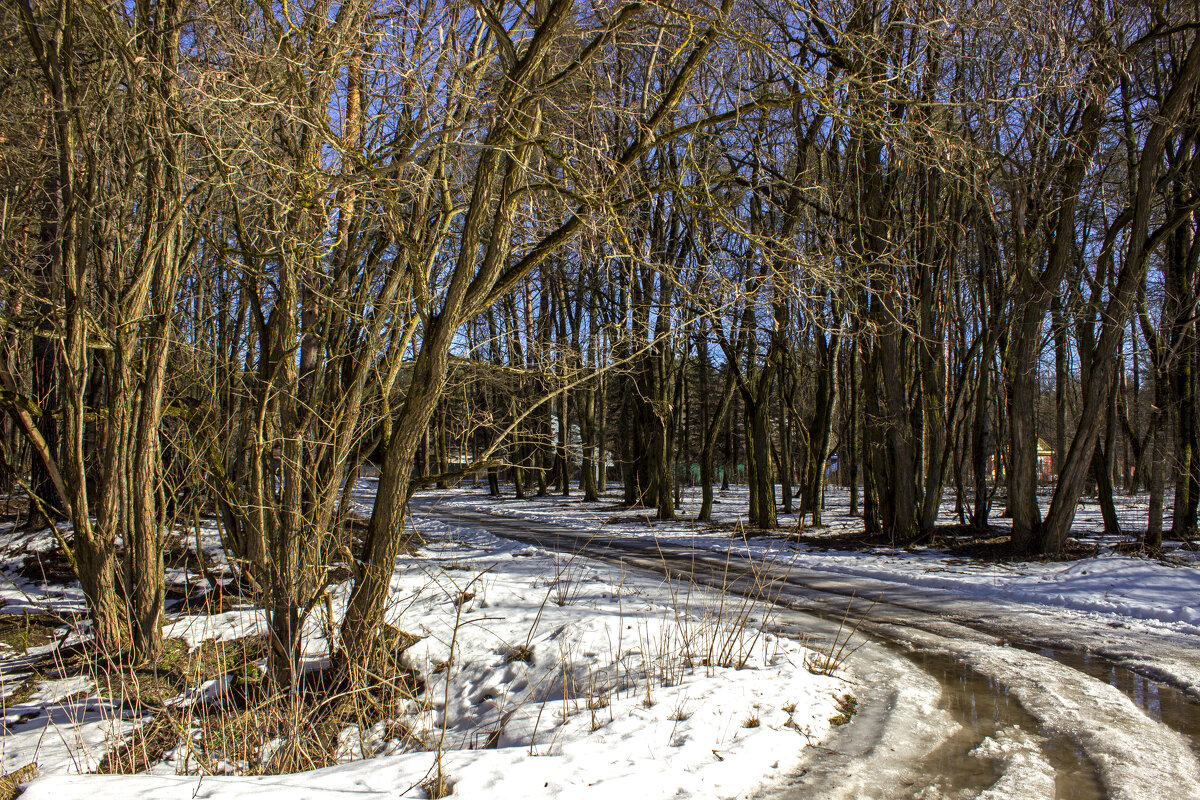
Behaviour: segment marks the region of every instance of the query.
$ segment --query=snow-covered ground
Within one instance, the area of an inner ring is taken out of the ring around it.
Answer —
[[[398,724],[342,729],[336,766],[280,778],[209,774],[213,759],[196,758],[188,745],[173,747],[145,775],[85,776],[145,713],[102,697],[89,675],[57,680],[31,673],[32,660],[77,637],[65,616],[46,642],[6,639],[0,647],[3,681],[4,738],[0,741],[0,775],[35,761],[42,776],[28,785],[25,798],[114,797],[169,798],[268,796],[312,798],[422,796],[439,769],[456,796],[539,797],[743,797],[788,771],[805,747],[824,738],[853,688],[844,679],[809,671],[814,653],[795,641],[763,632],[772,609],[675,581],[623,573],[619,569],[522,545],[475,530],[427,523],[427,548],[399,559],[392,584],[389,622],[420,639],[402,655],[427,686],[407,702]],[[28,539],[0,532],[0,549],[6,556],[0,582],[0,619],[23,619],[26,612],[80,612],[83,604],[77,589],[17,574]],[[249,605],[210,614],[172,615],[164,634],[194,648],[213,641],[230,642],[265,631],[265,615]],[[325,613],[317,612],[306,629],[306,652],[316,665],[324,652]],[[167,704],[221,692],[227,682],[211,680]],[[331,592],[335,616],[347,597],[344,583]],[[46,553],[54,544],[51,536],[32,539],[32,549]],[[370,503],[369,480],[356,500]]]
[[[612,536],[654,539],[704,550],[749,555],[782,564],[890,583],[950,590],[963,596],[998,599],[1059,608],[1200,634],[1200,563],[1195,552],[1175,548],[1167,559],[1117,554],[1112,546],[1116,543],[1101,535],[1102,524],[1096,507],[1082,505],[1076,523],[1077,537],[1101,545],[1097,557],[1067,561],[994,562],[960,557],[937,547],[842,549],[821,546],[820,539],[863,529],[861,519],[847,515],[848,498],[843,490],[830,489],[822,529],[806,529],[804,543],[788,537],[786,529],[768,536],[758,536],[737,526],[744,521],[747,504],[746,489],[736,487],[717,493],[713,514],[715,525],[699,525],[685,520],[699,507],[699,491],[685,493],[680,510],[681,522],[656,522],[645,509],[622,510],[614,503],[620,496],[611,492],[598,504],[584,504],[577,496],[498,500],[475,488],[422,493],[423,498],[442,507],[539,520]],[[1121,512],[1128,519],[1136,518],[1140,501],[1143,527],[1145,498],[1122,499]],[[942,508],[941,522],[956,523],[950,503]],[[783,517],[780,526],[795,526],[794,518]]]
[[[369,797],[424,796],[439,767],[454,795],[539,796],[743,797],[788,774],[846,708],[840,698],[866,689],[864,674],[813,675],[813,653],[795,639],[769,634],[772,609],[740,599],[503,539],[477,529],[451,526],[417,515],[429,543],[420,553],[400,557],[393,580],[388,622],[419,639],[402,656],[427,687],[407,701],[396,724],[345,725],[337,739],[336,766],[281,778],[237,774],[239,763],[197,756],[194,745],[171,747],[145,775],[84,776],[148,714],[142,709],[108,699],[90,675],[33,674],[33,661],[86,634],[83,599],[76,587],[38,578],[43,560],[51,577],[55,538],[47,532],[33,538],[0,529],[0,657],[4,736],[0,743],[0,774],[36,761],[43,776],[29,785],[28,797],[240,797],[249,793],[324,798],[352,793]],[[756,537],[738,525],[747,505],[744,488],[717,493],[716,525],[654,521],[642,510],[621,509],[612,491],[598,504],[562,497],[496,500],[479,488],[421,492],[417,504],[535,520],[576,530],[762,559],[778,569],[801,569],[848,577],[886,593],[933,588],[967,598],[1005,600],[1101,625],[1200,633],[1200,574],[1193,554],[1178,549],[1167,560],[1118,555],[1102,535],[1096,510],[1082,508],[1078,535],[1102,545],[1099,557],[1065,562],[985,563],[933,548],[849,550],[823,546],[820,537],[854,532],[862,522],[845,514],[845,495],[831,490],[825,525],[800,543],[787,530]],[[192,650],[263,634],[267,623],[260,608],[233,604],[216,613],[170,614],[165,636]],[[1020,688],[1020,676],[1055,685],[1058,697],[1080,679],[1068,670],[1054,683],[1055,662],[1040,655],[967,643],[949,654],[987,674],[1005,668],[1004,685]],[[1045,728],[1068,736],[1086,728],[1034,693],[1027,702]],[[325,659],[325,606],[321,603],[306,628],[305,651],[313,667]],[[229,687],[228,678],[199,682],[168,702],[181,706]],[[355,489],[356,512],[369,513],[375,481],[364,478]],[[203,541],[217,575],[225,572],[214,531],[205,529]],[[992,752],[1009,741],[998,731],[975,758],[1005,761]],[[1153,725],[1126,738],[1163,750]],[[347,596],[345,584],[333,588],[328,606],[337,617]],[[932,685],[920,713],[934,720],[937,690]],[[679,514],[694,514],[700,493],[687,492]],[[28,618],[45,623],[47,610],[59,623],[29,631]],[[176,584],[198,580],[179,569],[170,573]],[[1137,498],[1125,502],[1126,519],[1138,515]],[[1134,782],[1117,771],[1105,782]],[[929,651],[960,645],[930,642]],[[1125,715],[1142,722],[1132,704]]]
[[[1109,796],[1151,800],[1200,797],[1200,770],[1187,735],[1196,731],[1186,719],[1194,707],[1163,688],[1171,713],[1116,676],[1119,668],[1158,678],[1195,696],[1200,683],[1195,647],[1200,627],[1200,576],[1194,552],[1175,548],[1164,559],[1120,555],[1103,534],[1097,511],[1081,508],[1077,537],[1100,546],[1096,557],[1056,562],[1002,562],[975,560],[932,547],[844,549],[862,525],[833,492],[822,530],[807,529],[802,542],[786,529],[759,536],[741,526],[747,499],[744,489],[718,493],[714,525],[653,521],[644,510],[621,509],[619,493],[611,492],[599,503],[585,504],[578,498],[495,499],[475,487],[424,493],[415,502],[416,516],[455,519],[454,511],[503,516],[502,533],[516,520],[530,520],[536,534],[562,531],[564,546],[577,548],[594,535],[598,551],[612,550],[636,561],[652,561],[658,551],[668,565],[687,565],[690,551],[705,554],[694,562],[719,566],[729,555],[746,556],[765,576],[801,590],[810,585],[832,597],[880,597],[885,603],[877,625],[868,610],[866,630],[922,656],[945,657],[988,685],[1004,687],[1001,706],[1016,705],[1035,720],[1016,729],[998,728],[977,743],[958,767],[970,774],[982,758],[1004,761],[1004,773],[984,791],[941,791],[935,778],[944,767],[923,761],[927,772],[915,780],[902,776],[888,785],[926,786],[915,795],[889,790],[842,791],[844,778],[813,779],[819,797],[885,796],[1023,798],[1074,796]],[[1055,656],[1053,648],[1073,645],[1110,661],[1112,674],[1077,668]],[[833,760],[849,770],[886,768],[875,751],[855,755],[851,746],[849,757]],[[909,721],[903,733],[886,735],[889,748],[908,742],[918,729]],[[867,648],[855,674],[866,676],[874,653]],[[961,702],[959,683],[948,680],[941,689]],[[679,513],[685,518],[699,504],[686,499]],[[847,753],[846,742],[834,738],[835,753]],[[1009,634],[1034,647],[1009,646]],[[975,737],[982,733],[967,719],[962,725]],[[944,724],[929,740],[947,740]],[[1165,725],[1178,709],[1185,722]],[[814,775],[828,774],[819,761],[815,765]],[[947,505],[943,522],[954,523]],[[800,788],[788,797],[809,797]],[[1078,753],[1079,764],[1061,754]]]

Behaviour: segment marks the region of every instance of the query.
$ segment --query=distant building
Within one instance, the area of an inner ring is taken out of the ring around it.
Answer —
[[[1044,439],[1039,438],[1037,442],[1037,467],[1040,478],[1049,478],[1055,476],[1054,450],[1051,447]]]
[[[1037,441],[1036,462],[1037,475],[1039,480],[1048,480],[1056,477],[1055,453],[1052,447],[1043,439],[1039,437]],[[1003,472],[998,464],[996,454],[994,453],[988,457],[988,472],[993,475],[995,480],[999,481],[1003,480]]]

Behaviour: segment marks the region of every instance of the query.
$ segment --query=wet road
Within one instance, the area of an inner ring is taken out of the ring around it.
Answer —
[[[800,766],[786,786],[773,788],[771,795],[790,799],[827,798],[1033,800],[1044,798],[1147,800],[1200,800],[1200,637],[1075,617],[1066,622],[1054,609],[970,598],[943,591],[832,574],[781,563],[764,563],[675,544],[436,506],[419,496],[413,500],[413,516],[484,529],[501,536],[642,570],[673,575],[774,603],[773,626],[779,633],[808,641],[812,648],[835,647],[858,625],[847,667],[860,705],[852,720],[819,746],[805,748]]]

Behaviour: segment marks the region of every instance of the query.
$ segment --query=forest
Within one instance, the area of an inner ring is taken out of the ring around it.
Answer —
[[[139,664],[161,657],[169,543],[214,520],[240,590],[268,611],[270,680],[283,687],[300,681],[302,628],[335,584],[350,583],[330,655],[348,683],[369,681],[389,634],[383,619],[389,582],[410,535],[405,512],[414,490],[470,482],[511,498],[576,492],[590,500],[619,485],[626,505],[674,520],[682,486],[700,486],[703,522],[722,483],[748,486],[747,526],[772,532],[785,512],[819,528],[827,485],[844,486],[867,534],[897,545],[930,540],[945,502],[963,529],[986,531],[1003,520],[1015,556],[1055,555],[1067,545],[1081,497],[1098,497],[1106,529],[1121,533],[1114,497],[1145,492],[1147,529],[1128,531],[1149,549],[1196,537],[1200,489],[1200,6],[1181,0],[983,0],[127,0],[2,0],[0,21],[0,483],[25,530],[52,528],[84,594],[95,644]],[[354,514],[346,487],[366,475],[379,479],[370,518]]]

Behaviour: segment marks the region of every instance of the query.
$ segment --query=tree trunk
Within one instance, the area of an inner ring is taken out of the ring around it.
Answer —
[[[859,509],[859,463],[862,450],[859,417],[861,386],[861,374],[859,348],[857,338],[851,343],[850,358],[849,431],[847,447],[849,467],[848,472],[849,496],[849,513],[852,517],[857,514]]]
[[[1009,438],[1008,458],[1006,472],[1008,496],[1007,506],[1012,518],[1012,540],[1014,551],[1027,554],[1035,549],[1042,526],[1042,518],[1037,499],[1037,436],[1035,404],[1038,390],[1037,373],[1038,353],[1037,349],[1043,316],[1041,307],[1025,308],[1011,335],[1008,363],[1009,378],[1007,395]]]
[[[753,477],[752,496],[756,509],[752,522],[761,530],[772,530],[778,527],[775,486],[772,470],[769,393],[763,399],[750,405],[751,417],[750,422],[753,445],[753,460],[754,466]]]
[[[703,433],[700,468],[701,472],[702,502],[697,518],[698,522],[710,522],[713,503],[714,453],[717,437],[722,429],[731,406],[736,386],[732,368],[727,366],[725,372],[722,391],[718,404]],[[728,469],[725,469],[725,478],[728,478]]]

